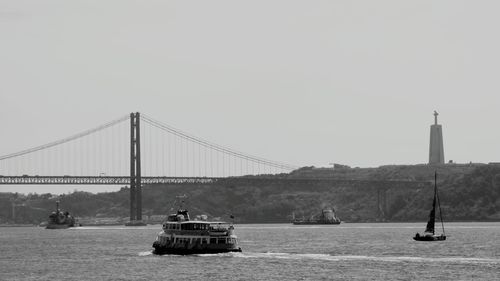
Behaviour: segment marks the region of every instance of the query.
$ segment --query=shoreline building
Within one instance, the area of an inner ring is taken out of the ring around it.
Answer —
[[[438,124],[437,119],[438,113],[434,110],[434,118],[435,122],[430,128],[430,134],[429,157],[429,164],[445,164],[444,153],[443,142],[442,129],[442,125]]]

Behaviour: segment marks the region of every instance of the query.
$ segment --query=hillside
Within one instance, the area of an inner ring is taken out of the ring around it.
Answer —
[[[229,214],[234,215],[238,223],[250,223],[289,222],[292,212],[299,216],[308,216],[319,211],[324,206],[334,207],[342,220],[353,222],[396,221],[426,221],[432,198],[432,184],[417,188],[402,187],[389,189],[385,194],[386,202],[384,206],[381,195],[376,188],[377,182],[391,180],[432,182],[435,169],[438,173],[438,183],[443,212],[447,221],[467,220],[472,221],[500,220],[500,165],[490,164],[447,164],[438,166],[420,165],[394,165],[375,168],[351,168],[347,167],[325,168],[304,167],[289,174],[274,176],[266,176],[266,178],[333,178],[341,180],[359,180],[373,182],[373,187],[369,185],[361,188],[324,181],[252,181],[236,185],[219,183],[212,185],[159,185],[145,186],[143,190],[143,215],[164,215],[171,212],[176,195],[184,194],[188,195],[187,206],[193,215],[202,214],[227,219]],[[0,193],[0,223],[38,223],[45,220],[54,207],[56,200],[60,200],[62,208],[79,217],[127,217],[129,213],[129,189],[125,187],[116,192],[93,194],[85,192],[77,192],[60,196],[54,196],[50,194],[30,194]],[[13,202],[15,206],[15,221],[12,220]]]

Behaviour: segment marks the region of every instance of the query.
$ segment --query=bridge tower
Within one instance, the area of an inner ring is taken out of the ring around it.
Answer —
[[[141,174],[141,165],[140,142],[140,112],[130,113],[130,146],[131,144],[130,153],[130,225],[141,225],[142,217],[142,197]]]

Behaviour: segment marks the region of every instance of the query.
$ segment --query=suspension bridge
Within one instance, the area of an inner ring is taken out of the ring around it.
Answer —
[[[360,181],[331,179],[293,178],[287,176],[296,166],[251,155],[196,137],[136,111],[99,126],[59,140],[6,155],[0,156],[0,184],[19,185],[130,185],[130,221],[142,221],[142,186],[153,184],[209,184],[213,183],[238,184],[258,183],[262,184],[275,181],[286,181],[291,184],[309,185],[319,181],[338,186],[373,187],[374,181]],[[420,188],[424,183],[413,183],[393,181],[377,182],[378,208],[386,208],[385,192],[387,188],[414,185]],[[382,197],[379,190],[383,190]]]
[[[145,115],[136,112],[66,138],[7,155],[0,156],[0,184],[39,185],[130,185],[130,221],[140,221],[142,217],[142,185],[147,184],[170,184],[193,183],[207,184],[230,178],[243,178],[254,175],[271,175],[289,172],[297,167],[291,165],[246,154],[191,135]]]

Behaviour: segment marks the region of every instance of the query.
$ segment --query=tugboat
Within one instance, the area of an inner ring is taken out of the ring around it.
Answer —
[[[191,220],[187,211],[181,207],[176,214],[172,214],[167,217],[167,221],[162,224],[162,231],[158,233],[157,237],[152,246],[154,248],[153,253],[158,255],[171,254],[179,255],[202,254],[209,254],[233,252],[242,252],[241,248],[238,246],[237,237],[234,233],[234,225],[224,222],[209,222],[206,215],[202,215],[195,220]]]
[[[66,211],[64,212],[60,211],[59,206],[59,201],[57,201],[56,204],[56,211],[49,215],[49,220],[47,226],[46,224],[46,229],[65,229],[71,227],[79,226],[77,223],[76,219],[72,216]]]
[[[301,219],[297,219],[293,213],[292,223],[295,225],[313,225],[320,224],[337,225],[341,223],[341,220],[337,217],[334,209],[332,208],[322,209],[321,215],[320,213],[319,216],[312,216],[308,219],[303,218]]]

